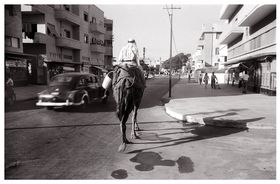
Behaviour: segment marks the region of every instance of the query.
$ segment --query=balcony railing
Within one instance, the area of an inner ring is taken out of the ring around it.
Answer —
[[[91,52],[100,53],[105,53],[105,47],[100,45],[92,44],[90,45],[91,51]]]
[[[105,26],[100,25],[96,23],[90,23],[89,26],[89,31],[92,32],[97,32],[103,34],[105,34],[105,30],[106,31],[104,27]]]
[[[80,17],[77,15],[69,11],[61,9],[57,9],[56,11],[55,9],[55,18],[61,20],[67,21],[73,23],[71,24],[80,25]]]
[[[253,38],[234,48],[229,50],[228,53],[228,59],[230,59],[246,54],[250,53],[263,48],[268,47],[272,45],[276,44],[276,27],[275,27],[263,33],[258,36]]]
[[[80,50],[81,48],[81,42],[77,40],[75,40],[70,38],[60,37],[61,38],[57,38],[56,41],[56,46],[61,47],[73,49]]]
[[[29,39],[28,37],[24,37],[23,35],[23,39],[22,42],[25,43],[33,43],[46,44],[46,38],[47,40],[46,35],[46,34],[38,32],[37,31],[34,35],[34,39]]]

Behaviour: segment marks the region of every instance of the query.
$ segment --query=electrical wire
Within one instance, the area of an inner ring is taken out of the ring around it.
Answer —
[[[174,48],[177,56],[178,53],[177,48],[174,35],[174,30],[172,26],[172,39],[174,44]],[[171,19],[170,15],[171,15],[168,9],[168,7],[166,4],[166,9],[169,16],[169,17],[170,27],[171,25]]]

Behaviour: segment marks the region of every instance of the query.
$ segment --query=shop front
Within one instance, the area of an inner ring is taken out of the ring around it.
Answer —
[[[20,53],[5,53],[5,74],[10,74],[14,82],[15,87],[16,86],[24,86],[30,84],[35,84],[36,82],[36,75],[35,77],[36,71],[36,66],[35,68],[36,62],[36,57],[33,55],[24,54]]]

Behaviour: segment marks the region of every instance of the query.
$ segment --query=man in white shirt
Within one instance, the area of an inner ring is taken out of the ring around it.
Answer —
[[[122,48],[120,52],[118,60],[118,64],[122,65],[125,64],[129,65],[130,66],[141,66],[139,61],[139,57],[138,50],[136,43],[134,39],[129,39],[127,45]]]
[[[249,74],[248,76],[247,71],[244,71],[243,74],[243,91],[241,92],[246,93],[247,93],[247,85],[249,77]]]
[[[122,67],[126,67],[130,68],[132,67],[136,67],[138,68],[140,72],[141,80],[142,81],[144,86],[146,87],[146,83],[145,81],[144,74],[141,64],[140,66],[138,47],[137,49],[136,41],[133,39],[129,39],[127,45],[126,45],[121,49],[117,63],[117,65],[121,66]]]

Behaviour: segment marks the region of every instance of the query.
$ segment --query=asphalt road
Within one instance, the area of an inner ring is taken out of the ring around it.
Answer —
[[[34,105],[36,101],[27,101],[19,102],[5,113],[5,178],[32,179],[104,179],[108,177],[112,179],[111,172],[105,173],[99,168],[109,168],[116,163],[115,161],[118,147],[121,142],[120,135],[119,122],[115,115],[115,103],[112,97],[110,97],[108,103],[104,104],[97,102],[92,104],[85,110],[77,108],[68,108],[52,110],[47,110],[44,108],[39,108]],[[168,78],[152,79],[147,81],[147,85],[138,114],[138,119],[140,123],[140,128],[144,124],[148,124],[156,122],[176,121],[165,114],[161,99],[163,95],[168,92]],[[127,135],[129,139],[130,131],[130,120],[129,118]],[[174,79],[173,84],[178,80]]]
[[[5,112],[5,179],[12,179],[135,179],[263,179],[276,180],[276,129],[244,129],[207,126],[182,122],[176,120],[170,117],[165,113],[162,98],[168,91],[168,78],[163,79],[152,79],[147,81],[147,86],[138,114],[140,129],[140,140],[132,140],[134,144],[129,144],[124,153],[117,153],[121,141],[120,136],[119,123],[115,115],[115,103],[111,97],[107,105],[95,102],[85,111],[77,109],[58,109],[54,111],[49,111],[43,108],[37,108],[32,101],[23,102]],[[127,137],[130,133],[130,123],[128,123]]]

